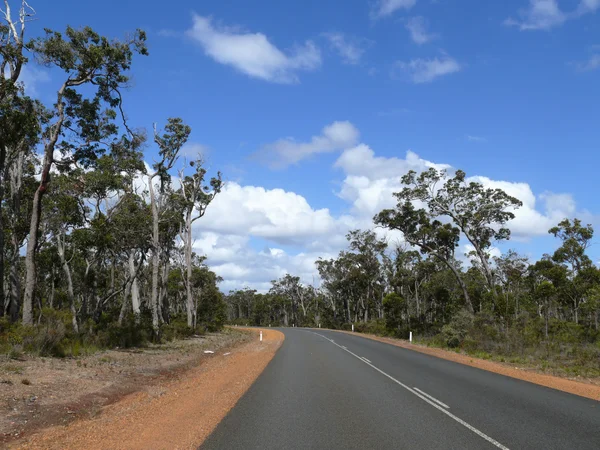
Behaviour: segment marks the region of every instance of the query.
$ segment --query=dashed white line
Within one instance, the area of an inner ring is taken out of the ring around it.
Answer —
[[[413,388],[413,389],[424,395],[433,401],[446,408],[449,409],[450,407],[444,403],[432,396],[421,390],[416,387]]]
[[[507,447],[453,414],[443,407],[431,400],[414,389],[406,385],[364,359],[346,348],[334,342],[334,341],[319,333],[311,332],[331,342],[335,345],[349,353],[372,368],[396,383],[413,394],[465,427],[498,448],[504,450],[509,450]]]

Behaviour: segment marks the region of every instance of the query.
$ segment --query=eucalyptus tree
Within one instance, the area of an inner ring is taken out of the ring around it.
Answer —
[[[579,308],[585,292],[590,288],[590,278],[593,278],[593,264],[586,251],[591,244],[594,231],[592,225],[583,226],[579,219],[575,219],[571,222],[569,219],[565,219],[556,226],[550,229],[549,233],[561,240],[561,246],[556,250],[552,256],[553,261],[566,267],[568,271],[569,287],[565,293],[571,300],[575,324],[579,322]]]
[[[33,303],[36,281],[36,255],[43,197],[48,189],[54,162],[54,152],[58,149],[84,165],[94,160],[102,149],[101,143],[117,132],[116,118],[119,112],[123,117],[121,90],[126,86],[129,79],[127,73],[131,66],[134,51],[143,55],[147,54],[145,33],[139,30],[130,38],[120,42],[101,36],[88,26],[79,30],[67,26],[65,34],[47,29],[45,36],[35,39],[30,46],[38,61],[42,64],[56,68],[64,72],[64,79],[56,94],[56,100],[43,131],[43,153],[40,182],[33,198],[30,228],[26,256],[26,276],[23,309],[23,324],[33,325]],[[91,92],[90,98],[83,96]]]
[[[161,252],[160,219],[160,211],[155,184],[155,179],[159,180],[159,193],[162,194],[163,199],[168,198],[164,195],[170,188],[171,176],[169,172],[175,164],[178,158],[180,150],[187,141],[192,129],[179,118],[169,118],[162,135],[154,125],[154,141],[158,147],[159,160],[153,166],[153,171],[147,174],[148,185],[152,215],[152,281],[150,305],[152,313],[152,324],[156,337],[159,332],[160,311],[159,298],[159,276]]]
[[[385,210],[375,218],[376,223],[402,231],[407,242],[444,262],[455,275],[463,288],[468,309],[472,312],[473,308],[459,271],[454,261],[454,250],[458,245],[461,233],[473,247],[490,292],[495,296],[495,281],[488,251],[493,242],[509,239],[511,230],[505,224],[515,217],[513,211],[522,205],[521,201],[509,195],[501,189],[486,188],[482,183],[467,180],[465,172],[457,170],[453,177],[449,177],[446,171],[431,168],[419,174],[410,170],[401,180],[405,186],[401,191],[394,194],[398,201],[397,208],[393,210]],[[415,204],[422,207],[416,209]]]
[[[193,160],[189,164],[193,171],[192,175],[185,175],[184,170],[180,171],[181,186],[179,192],[181,196],[184,208],[184,216],[181,225],[180,237],[184,246],[185,264],[186,268],[184,278],[186,289],[186,300],[187,322],[189,327],[196,328],[196,309],[194,306],[194,297],[192,293],[192,276],[193,256],[192,251],[193,239],[192,226],[196,221],[204,216],[208,207],[215,197],[222,190],[222,177],[219,171],[217,176],[210,179],[209,183],[205,182],[206,171],[203,158],[199,155],[197,159]]]
[[[415,247],[419,248],[421,252],[437,259],[451,270],[462,290],[466,306],[470,312],[474,311],[468,291],[461,272],[461,267],[455,257],[455,251],[459,244],[460,236],[459,228],[448,223],[443,223],[435,218],[433,214],[424,208],[416,209],[412,202],[412,196],[409,189],[394,194],[398,200],[397,209],[385,209],[373,218],[375,223],[390,229],[401,231],[406,242]]]
[[[26,153],[30,154],[33,147],[37,141],[39,131],[38,114],[41,107],[38,103],[25,95],[23,84],[20,80],[23,66],[27,61],[26,53],[27,45],[25,35],[28,22],[34,19],[35,12],[25,0],[20,1],[20,8],[14,13],[8,0],[3,0],[4,8],[0,10],[0,207],[0,281],[0,315],[10,308],[11,320],[15,319],[14,314],[19,306],[19,298],[16,293],[21,288],[16,284],[14,264],[15,257],[14,248],[15,243],[12,239],[11,284],[11,292],[9,304],[5,306],[4,278],[5,268],[5,215],[3,211],[7,184],[10,184],[11,193],[8,207],[14,212],[20,200],[20,192],[15,191],[16,184],[23,177],[18,171],[22,169]]]

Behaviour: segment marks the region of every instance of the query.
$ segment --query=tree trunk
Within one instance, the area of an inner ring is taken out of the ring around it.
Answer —
[[[140,294],[138,281],[137,274],[137,269],[135,263],[135,252],[131,251],[129,258],[129,267],[130,277],[132,278],[131,287],[131,296],[132,310],[134,314],[136,322],[139,322],[139,318],[141,313],[140,308],[141,307],[140,300]]]
[[[437,258],[445,264],[453,273],[463,292],[465,299],[466,306],[470,313],[474,313],[474,309],[466,286],[456,267],[436,252],[431,252],[431,254]]]
[[[41,205],[43,193],[40,186],[36,191],[34,195],[31,220],[25,260],[26,270],[25,289],[23,303],[23,316],[22,323],[25,325],[33,325],[33,300],[36,283],[36,261],[35,261],[38,239],[38,231],[40,222],[41,210]]]
[[[56,238],[58,252],[61,263],[67,284],[67,295],[69,300],[71,313],[72,313],[72,323],[75,334],[79,333],[79,329],[77,319],[77,314],[75,304],[75,298],[73,285],[71,271],[68,262],[65,257],[65,249],[64,234],[59,233]]]
[[[186,295],[186,299],[187,321],[188,327],[195,327],[196,315],[196,311],[194,307],[194,302],[192,292],[192,236],[192,232],[191,228],[192,224],[192,209],[188,208],[186,212],[185,235],[185,253],[186,275],[185,279]]]
[[[58,117],[57,121],[51,128],[50,137],[44,147],[44,156],[40,183],[34,194],[30,224],[29,236],[27,245],[26,258],[26,275],[24,296],[23,303],[23,318],[22,323],[25,325],[33,325],[33,301],[36,284],[36,257],[38,241],[38,234],[41,217],[42,202],[43,196],[47,190],[50,179],[50,172],[53,162],[54,150],[62,129],[64,121],[64,107],[63,98],[64,92],[67,87],[66,81],[59,90],[57,96],[57,109]]]
[[[159,233],[159,216],[156,201],[153,183],[153,176],[148,176],[148,180],[150,196],[153,223],[152,244],[152,277],[151,296],[150,307],[152,314],[152,325],[155,337],[158,337],[159,333],[158,295],[159,259],[160,248]]]
[[[162,269],[162,273],[160,282],[159,309],[159,319],[164,323],[170,323],[170,311],[166,300],[167,298],[167,285],[169,270],[169,258],[168,253],[164,258]]]

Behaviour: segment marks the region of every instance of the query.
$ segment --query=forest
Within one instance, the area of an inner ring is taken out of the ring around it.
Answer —
[[[210,173],[202,154],[190,159],[180,154],[192,131],[183,118],[174,117],[161,124],[133,124],[128,122],[123,93],[129,87],[135,59],[149,57],[144,30],[138,30],[120,41],[102,36],[89,27],[59,31],[46,29],[42,37],[28,38],[26,31],[36,12],[24,1],[13,11],[5,0],[0,35],[0,352],[11,355],[30,352],[46,355],[73,356],[99,348],[135,346],[219,329],[225,324],[338,328],[406,338],[410,330],[426,343],[518,360],[533,355],[547,361],[553,358],[576,371],[600,375],[600,271],[586,253],[593,240],[593,228],[575,218],[565,218],[548,231],[556,244],[537,261],[511,250],[494,257],[491,249],[507,248],[511,221],[522,202],[499,189],[490,188],[469,179],[463,171],[449,172],[432,168],[421,173],[400,174],[404,188],[395,194],[396,206],[376,214],[371,230],[351,230],[347,236],[348,246],[335,258],[314,261],[320,280],[310,286],[292,273],[272,282],[271,290],[261,293],[247,288],[225,293],[219,291],[220,279],[206,263],[207,256],[194,253],[194,229],[224,186],[221,172]],[[34,61],[62,77],[50,105],[28,95],[22,80],[23,68]],[[401,232],[402,242],[393,242],[385,237],[388,231]],[[151,151],[159,156],[148,166],[143,155]],[[472,249],[468,255],[458,254],[462,243]]]

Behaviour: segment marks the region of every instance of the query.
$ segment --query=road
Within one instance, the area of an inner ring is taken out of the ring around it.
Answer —
[[[281,329],[286,338],[283,345],[262,374],[204,443],[201,449],[485,449],[600,449],[600,402],[591,400],[354,335],[321,330]]]

